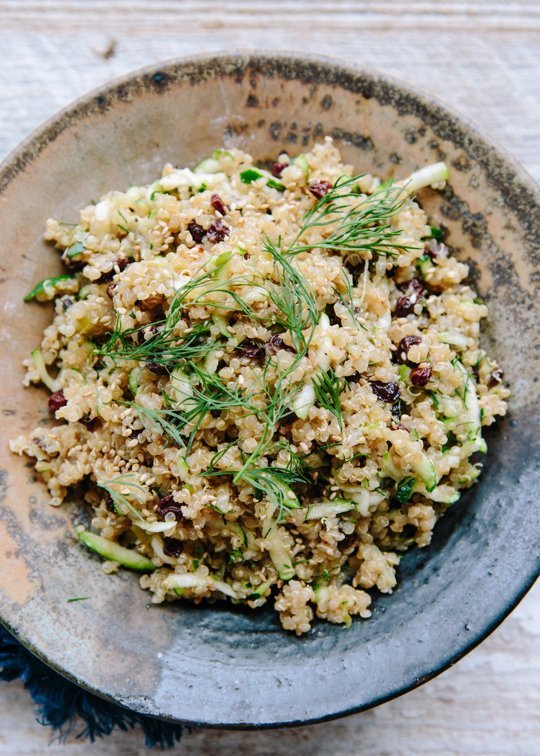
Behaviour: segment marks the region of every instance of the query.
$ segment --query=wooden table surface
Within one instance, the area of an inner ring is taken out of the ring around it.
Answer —
[[[540,0],[274,0],[52,0],[0,0],[0,159],[43,120],[76,97],[115,76],[152,62],[193,53],[238,48],[275,48],[322,53],[376,67],[431,91],[475,121],[540,180]],[[489,639],[456,666],[423,687],[374,710],[336,722],[292,730],[254,733],[211,731],[188,734],[174,753],[205,754],[294,754],[298,756],[318,754],[540,754],[540,591],[537,586],[503,625]],[[0,684],[0,754],[43,754],[49,743],[51,733],[37,724],[28,696],[20,684]],[[117,733],[93,745],[71,739],[66,744],[52,743],[46,753],[83,754],[145,754],[140,733]]]

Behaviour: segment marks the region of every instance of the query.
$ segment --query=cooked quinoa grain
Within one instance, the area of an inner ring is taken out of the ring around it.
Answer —
[[[25,299],[54,302],[55,315],[27,364],[26,385],[43,383],[49,390],[50,422],[11,442],[12,451],[32,457],[57,506],[80,483],[91,515],[91,529],[77,529],[81,542],[103,556],[108,573],[121,565],[144,573],[139,580],[154,602],[224,598],[256,608],[270,601],[288,631],[307,633],[315,616],[348,626],[354,616],[369,617],[372,594],[393,592],[401,552],[429,544],[437,520],[479,476],[477,453],[487,451],[480,429],[505,413],[508,394],[499,366],[479,347],[480,325],[488,310],[467,281],[468,267],[451,256],[414,196],[424,186],[442,187],[448,175],[444,164],[424,167],[405,180],[383,182],[371,175],[354,175],[329,138],[295,160],[280,154],[270,172],[254,166],[252,157],[237,150],[218,150],[193,170],[167,165],[154,184],[111,192],[81,212],[76,226],[49,219],[44,237],[58,247],[69,273],[40,282]]]

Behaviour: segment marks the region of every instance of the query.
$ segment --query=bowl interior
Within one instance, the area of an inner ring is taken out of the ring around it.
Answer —
[[[0,533],[0,591],[2,620],[33,650],[66,675],[106,697],[152,715],[212,725],[260,726],[315,720],[365,708],[423,681],[463,654],[501,620],[527,588],[538,568],[535,550],[540,514],[535,498],[539,482],[537,402],[539,398],[538,193],[522,172],[455,116],[420,95],[385,78],[331,62],[280,55],[235,55],[176,62],[134,75],[76,103],[29,139],[0,169],[0,250],[2,415]],[[399,569],[401,581],[393,595],[375,600],[373,618],[355,622],[349,630],[320,623],[301,641],[284,633],[270,610],[252,613],[218,605],[150,607],[133,574],[105,577],[97,560],[74,544],[73,523],[80,514],[77,502],[52,510],[44,486],[35,479],[31,467],[8,452],[6,441],[47,420],[45,391],[21,388],[22,364],[52,315],[47,306],[23,305],[22,298],[34,282],[61,268],[55,251],[40,240],[48,216],[74,221],[77,209],[108,190],[154,180],[165,162],[192,166],[218,146],[239,146],[261,160],[273,159],[284,150],[296,155],[325,135],[331,135],[356,170],[401,178],[425,163],[446,159],[451,169],[451,184],[442,194],[426,189],[421,198],[435,224],[444,224],[459,258],[470,263],[474,282],[491,307],[485,340],[503,367],[513,392],[510,414],[488,434],[489,451],[482,479],[439,524],[431,547],[406,554]],[[90,596],[88,601],[67,603],[76,596]]]

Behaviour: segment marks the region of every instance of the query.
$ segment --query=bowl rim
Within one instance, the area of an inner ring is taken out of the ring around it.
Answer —
[[[373,67],[342,60],[338,57],[268,48],[261,51],[247,48],[237,48],[172,58],[147,65],[108,80],[75,99],[39,124],[17,145],[10,151],[0,164],[0,198],[14,178],[29,165],[49,143],[99,107],[99,99],[117,94],[120,88],[137,84],[170,73],[179,72],[193,66],[219,67],[225,64],[247,67],[252,63],[290,62],[295,66],[319,67],[322,71],[332,69],[337,76],[347,74],[353,80],[363,77],[370,82],[390,85],[446,119],[463,133],[467,132],[477,144],[487,149],[489,158],[494,159],[511,174],[511,180],[517,182],[540,203],[540,187],[519,161],[494,139],[478,128],[472,119],[457,108],[426,90]],[[355,705],[323,715],[279,722],[221,723],[187,720],[147,712],[143,707],[133,703],[128,705],[76,677],[34,645],[33,641],[15,628],[10,621],[0,616],[0,623],[27,649],[41,661],[63,677],[89,692],[122,708],[140,713],[158,720],[211,729],[244,730],[274,729],[326,722],[365,711],[399,697],[433,679],[454,665],[486,639],[518,605],[532,587],[540,573],[540,569],[531,562],[531,569],[523,576],[519,589],[511,596],[489,624],[470,636],[470,640],[461,646],[459,651],[437,662],[434,669],[422,677],[409,679],[390,693],[376,697],[360,705]]]
[[[0,164],[0,197],[11,180],[22,170],[51,142],[80,118],[94,111],[97,107],[96,100],[107,95],[114,95],[121,88],[144,79],[151,79],[164,73],[193,66],[242,63],[246,66],[251,62],[289,62],[328,69],[350,74],[352,79],[362,76],[374,82],[389,84],[445,117],[456,125],[469,131],[477,142],[488,148],[489,154],[507,165],[521,182],[540,200],[540,184],[508,149],[495,138],[478,127],[473,119],[459,108],[438,95],[434,95],[426,88],[409,82],[374,66],[346,61],[336,56],[269,48],[258,50],[247,48],[233,48],[170,58],[140,67],[106,80],[71,101],[34,127],[20,142],[10,149]],[[45,140],[40,138],[52,131],[52,137]]]

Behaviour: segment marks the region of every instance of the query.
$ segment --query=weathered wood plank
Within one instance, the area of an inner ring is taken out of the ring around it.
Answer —
[[[5,22],[16,25],[23,21],[32,27],[47,28],[80,26],[93,19],[102,23],[108,20],[119,19],[131,26],[142,20],[145,25],[180,20],[184,23],[196,22],[206,28],[259,28],[262,23],[265,29],[270,21],[308,28],[325,20],[325,28],[349,27],[360,19],[363,27],[446,29],[450,26],[464,30],[468,27],[498,29],[507,31],[526,30],[540,26],[540,9],[534,0],[524,0],[508,3],[503,0],[439,0],[435,3],[427,0],[399,0],[399,13],[396,9],[397,3],[380,0],[365,0],[361,3],[350,0],[315,0],[282,0],[278,3],[256,2],[252,0],[153,0],[151,4],[144,0],[117,0],[113,3],[103,0],[24,0],[3,0],[2,11]]]
[[[160,30],[148,30],[142,23],[126,33],[124,24],[95,20],[84,29],[40,31],[7,29],[0,22],[0,48],[3,62],[0,68],[0,91],[3,97],[0,112],[0,154],[9,150],[31,129],[77,96],[115,76],[155,61],[201,52],[242,47],[263,48],[270,43],[280,48],[337,55],[387,72],[421,86],[461,110],[510,150],[536,177],[540,177],[540,153],[538,149],[537,128],[540,97],[540,32],[507,33],[470,31],[465,35],[458,30],[431,31],[366,30],[359,19],[348,29],[327,29],[324,22],[312,23],[301,34],[285,19],[278,30],[268,32],[264,25],[257,29],[223,28],[211,33],[200,24],[164,23]],[[114,39],[115,48],[113,57],[103,57]]]

